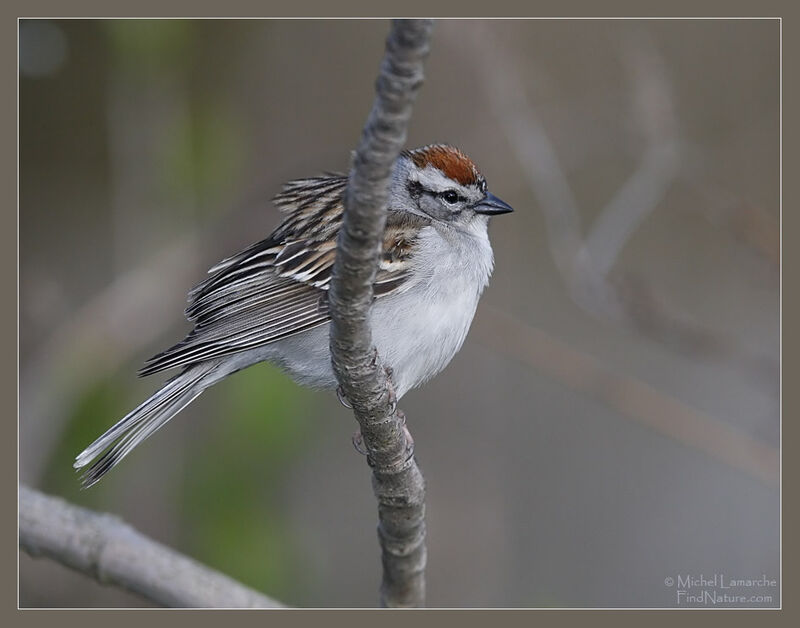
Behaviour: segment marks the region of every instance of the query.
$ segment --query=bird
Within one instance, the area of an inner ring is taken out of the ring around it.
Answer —
[[[146,361],[139,373],[140,377],[175,368],[181,371],[77,455],[73,466],[81,472],[80,482],[85,489],[95,484],[142,442],[169,421],[210,386],[247,367],[265,361],[275,364],[301,385],[339,390],[331,362],[328,339],[330,318],[327,298],[344,209],[347,174],[330,173],[289,181],[273,201],[285,217],[268,237],[211,267],[207,278],[190,291],[185,315],[194,327],[183,340]],[[490,217],[514,211],[511,206],[488,191],[486,180],[472,160],[459,149],[447,144],[431,144],[401,152],[392,169],[385,227],[369,316],[374,346],[391,373],[396,399],[440,373],[461,348],[473,319],[479,299],[493,271],[494,261],[487,228]]]

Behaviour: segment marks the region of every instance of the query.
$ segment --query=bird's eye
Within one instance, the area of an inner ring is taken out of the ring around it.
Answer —
[[[458,193],[454,190],[448,190],[443,192],[441,196],[446,203],[450,204],[454,204],[458,202],[459,198]]]

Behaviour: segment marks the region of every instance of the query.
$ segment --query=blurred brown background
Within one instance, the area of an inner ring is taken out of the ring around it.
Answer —
[[[439,21],[407,145],[439,141],[457,144],[475,159],[496,194],[517,208],[491,225],[497,267],[464,347],[443,375],[403,399],[428,487],[429,606],[676,606],[676,591],[664,579],[678,575],[779,578],[779,26],[777,20]],[[143,360],[183,336],[185,293],[216,261],[267,235],[279,218],[269,200],[287,179],[346,168],[369,108],[387,25],[386,21],[72,20],[20,22],[20,481],[123,518],[147,534],[289,604],[304,606],[374,606],[380,569],[368,469],[349,441],[356,424],[333,394],[302,390],[270,365],[248,369],[206,393],[95,488],[81,492],[71,466],[73,455],[159,385],[134,375]],[[21,553],[21,606],[141,606],[146,602]],[[772,597],[757,606],[779,605],[778,588],[752,591]]]

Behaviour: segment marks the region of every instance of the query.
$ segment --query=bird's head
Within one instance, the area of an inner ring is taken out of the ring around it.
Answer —
[[[402,152],[394,172],[390,205],[389,209],[395,211],[405,211],[429,217],[435,221],[459,228],[467,228],[477,221],[485,225],[490,216],[514,211],[507,203],[488,192],[486,180],[469,157],[456,148],[440,143]]]

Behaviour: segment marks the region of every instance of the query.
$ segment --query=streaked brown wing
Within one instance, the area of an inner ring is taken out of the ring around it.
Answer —
[[[342,214],[342,197],[347,178],[333,176],[289,182],[276,200],[279,206],[290,213],[270,237],[219,263],[209,271],[210,276],[190,292],[186,316],[196,325],[184,340],[147,361],[139,375],[145,375],[254,348],[299,333],[328,322],[327,291],[335,258],[335,245]],[[375,283],[376,299],[391,294],[408,286],[411,246],[421,227],[429,223],[421,218],[393,213],[387,221],[384,250]]]

